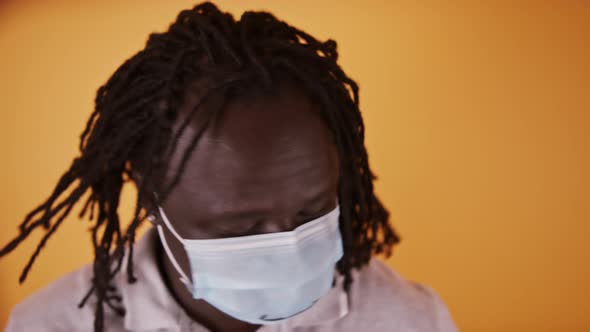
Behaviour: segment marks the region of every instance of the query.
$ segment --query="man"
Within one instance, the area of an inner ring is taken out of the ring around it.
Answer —
[[[370,331],[456,331],[445,305],[431,288],[407,281],[372,256],[383,253],[388,256],[399,239],[389,224],[389,214],[375,195],[364,140],[364,128],[358,101],[358,86],[339,68],[335,41],[322,42],[264,12],[245,12],[238,21],[209,2],[181,12],[168,31],[151,35],[144,49],[126,61],[98,91],[94,110],[81,137],[80,153],[48,199],[24,219],[18,236],[0,251],[0,257],[15,249],[33,230],[43,225],[48,230],[22,273],[23,282],[42,247],[85,193],[90,192],[80,215],[94,220],[92,238],[95,250],[95,262],[61,278],[14,308],[6,331]],[[123,230],[117,211],[122,185],[129,180],[137,186],[138,197],[133,221]],[[155,226],[135,244],[135,230],[146,218]]]

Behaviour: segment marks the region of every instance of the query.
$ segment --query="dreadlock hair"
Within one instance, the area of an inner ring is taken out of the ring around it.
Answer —
[[[201,114],[205,120],[194,136],[169,184],[161,182],[177,140],[191,118],[201,108],[197,104],[176,133],[172,128],[179,119],[179,107],[184,93],[191,82],[206,81],[209,88],[203,91],[203,102],[214,95],[231,98],[236,89],[262,85],[271,86],[276,77],[289,77],[295,80],[321,108],[321,114],[335,138],[342,176],[339,181],[340,229],[343,239],[344,255],[336,267],[344,277],[343,289],[349,291],[352,280],[351,271],[367,264],[373,254],[391,255],[393,246],[401,240],[389,224],[389,213],[374,194],[373,182],[376,178],[369,168],[367,153],[364,144],[364,126],[359,107],[358,85],[346,75],[337,63],[338,56],[336,41],[329,39],[323,42],[265,12],[246,11],[237,22],[231,14],[222,12],[213,3],[205,2],[181,12],[165,33],[151,33],[144,48],[124,62],[96,93],[95,107],[80,137],[80,155],[74,159],[69,169],[62,175],[50,196],[27,215],[19,227],[19,234],[0,250],[0,257],[10,253],[37,228],[45,227],[45,234],[23,270],[19,282],[24,282],[34,262],[50,237],[54,234],[77,202],[89,191],[88,197],[79,214],[80,219],[89,214],[94,252],[92,285],[78,307],[83,306],[93,293],[96,298],[94,330],[103,331],[105,304],[121,317],[126,313],[112,281],[121,268],[123,260],[127,257],[127,277],[129,284],[136,281],[133,269],[133,247],[137,228],[146,218],[148,213],[142,203],[156,190],[163,201],[178,182],[193,149],[207,124],[220,112],[220,107],[208,109]],[[138,187],[134,216],[124,231],[117,212],[122,186],[129,180]],[[135,181],[134,173],[140,173],[143,181]],[[68,194],[59,201],[61,193]]]

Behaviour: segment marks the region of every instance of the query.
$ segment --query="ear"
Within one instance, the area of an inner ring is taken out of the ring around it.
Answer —
[[[144,196],[141,203],[143,207],[147,212],[147,220],[155,227],[158,223],[159,215],[158,206],[155,200],[150,197],[146,197]]]
[[[147,211],[147,214],[146,218],[153,226],[157,226],[159,217],[158,209],[157,206],[149,207],[145,205],[143,205],[145,210]]]
[[[156,219],[157,221],[157,216],[156,218],[155,214],[151,213],[145,218],[154,226],[158,225],[157,224]]]

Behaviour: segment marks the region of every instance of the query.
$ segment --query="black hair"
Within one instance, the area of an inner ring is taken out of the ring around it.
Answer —
[[[389,213],[374,193],[373,182],[376,177],[371,171],[364,142],[364,126],[359,107],[359,86],[346,75],[338,64],[337,44],[332,38],[323,42],[263,11],[245,11],[238,21],[230,14],[221,11],[211,2],[203,2],[188,10],[183,10],[165,32],[150,34],[144,49],[127,59],[96,93],[95,107],[80,137],[80,154],[62,176],[49,197],[27,215],[19,227],[20,233],[0,250],[0,258],[12,251],[36,229],[43,226],[46,232],[21,273],[20,282],[25,280],[33,263],[48,240],[57,230],[76,203],[89,193],[79,215],[80,219],[89,214],[94,252],[92,287],[78,306],[83,306],[93,293],[96,297],[94,331],[103,331],[105,304],[120,315],[126,314],[112,279],[121,269],[126,246],[128,250],[127,276],[130,283],[136,282],[133,269],[133,249],[136,230],[149,214],[143,201],[149,200],[154,190],[163,201],[178,182],[191,152],[203,131],[219,112],[221,107],[195,107],[177,131],[172,130],[179,120],[178,108],[190,83],[197,81],[207,81],[201,104],[214,95],[232,99],[237,89],[260,85],[269,86],[278,78],[288,77],[296,81],[321,108],[321,114],[334,136],[340,159],[339,199],[341,208],[340,225],[345,254],[336,267],[345,276],[343,287],[348,292],[352,281],[351,271],[365,266],[374,254],[391,255],[393,246],[401,240],[389,224]],[[194,114],[201,109],[204,120],[184,154],[180,165],[169,183],[161,183],[162,176],[167,168],[178,137]],[[137,186],[137,197],[134,216],[124,230],[117,211],[124,182],[131,182]],[[141,174],[141,181],[136,181],[135,174]]]

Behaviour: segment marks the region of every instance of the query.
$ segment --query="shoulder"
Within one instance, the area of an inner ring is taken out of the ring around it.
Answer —
[[[42,289],[36,292],[14,307],[12,311],[5,332],[38,331],[92,331],[94,320],[94,295],[90,298],[86,305],[79,309],[78,305],[90,289],[92,277],[92,265],[88,264],[76,270],[61,277]],[[105,314],[109,314],[110,310],[105,310]]]
[[[405,279],[398,273],[384,263],[376,259],[372,259],[367,265],[353,274],[354,280],[351,286],[350,301],[350,314],[358,321],[364,321],[372,326],[373,330],[379,330],[379,326],[386,330],[423,331],[439,331],[443,332],[457,331],[446,306],[437,293],[428,286]]]

